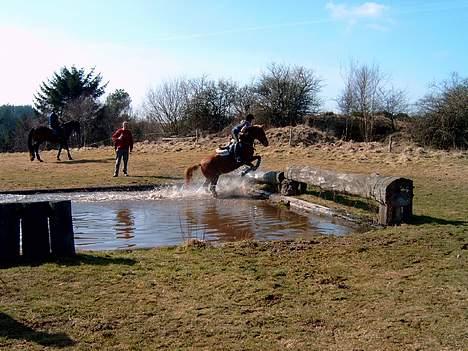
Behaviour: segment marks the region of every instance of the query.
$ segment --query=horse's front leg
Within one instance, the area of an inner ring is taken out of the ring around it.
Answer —
[[[257,170],[259,168],[261,161],[261,156],[259,155],[255,155],[253,159],[256,159],[257,161],[256,165],[255,165],[253,170]]]
[[[62,150],[62,146],[63,145],[59,144],[58,152],[57,157],[56,157],[59,162],[60,160],[60,155]]]
[[[254,156],[250,162],[245,163],[245,164],[250,167],[248,168],[241,173],[241,177],[245,176],[249,172],[257,170],[260,164],[261,157],[257,155],[258,156]],[[255,160],[257,161],[256,165],[255,166],[252,162]]]

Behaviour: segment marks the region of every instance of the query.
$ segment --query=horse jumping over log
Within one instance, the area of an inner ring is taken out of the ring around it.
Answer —
[[[185,174],[185,184],[190,184],[194,171],[200,167],[202,173],[206,179],[204,186],[207,187],[214,197],[217,197],[216,186],[220,175],[231,172],[243,165],[248,165],[250,168],[243,172],[242,176],[251,171],[255,170],[260,166],[261,160],[261,155],[254,155],[254,141],[257,140],[264,146],[268,146],[269,143],[264,130],[262,126],[258,125],[254,125],[247,128],[244,133],[238,138],[242,144],[241,152],[242,162],[237,162],[232,152],[228,156],[224,156],[217,154],[211,155],[201,160],[199,164],[193,166],[186,169]],[[255,165],[251,162],[257,161]]]
[[[58,135],[51,129],[45,126],[41,126],[36,128],[32,128],[28,136],[28,147],[31,161],[33,161],[36,157],[38,161],[43,162],[39,154],[39,146],[44,142],[48,142],[56,144],[59,144],[59,147],[57,156],[57,160],[60,161],[60,155],[63,147],[67,152],[69,160],[72,160],[68,144],[68,140],[72,133],[75,133],[78,137],[79,140],[81,140],[81,129],[79,121],[72,120],[67,122],[62,125],[62,135]]]

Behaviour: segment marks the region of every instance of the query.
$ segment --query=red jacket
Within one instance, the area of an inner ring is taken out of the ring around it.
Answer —
[[[129,129],[124,130],[123,128],[119,128],[113,133],[112,138],[113,141],[116,149],[118,150],[123,149],[127,149],[129,148],[131,152],[133,149],[133,139],[132,134]]]

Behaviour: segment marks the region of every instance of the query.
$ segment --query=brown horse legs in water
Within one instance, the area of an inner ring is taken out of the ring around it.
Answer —
[[[217,183],[221,174],[217,173],[210,172],[201,164],[186,168],[185,175],[186,185],[190,184],[192,179],[193,173],[196,170],[201,166],[202,168],[202,172],[206,178],[205,183],[204,181],[203,187],[213,195],[213,197],[217,197],[217,193],[216,189]],[[233,165],[233,169],[235,169],[245,164],[250,167],[243,171],[242,170],[241,177],[245,176],[249,171],[255,171],[259,167],[261,160],[261,156],[257,155],[251,158],[253,159],[249,162],[247,162],[240,164]],[[255,165],[252,162],[256,160],[257,161]]]
[[[213,196],[214,197],[216,198],[217,196],[216,188],[218,180],[219,180],[219,176],[216,176],[210,179],[206,179],[203,185]]]

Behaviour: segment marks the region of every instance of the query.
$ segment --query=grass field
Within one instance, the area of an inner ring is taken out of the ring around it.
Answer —
[[[414,218],[411,224],[372,230],[343,237],[317,237],[315,241],[275,242],[265,243],[243,242],[216,247],[196,245],[157,249],[79,254],[75,259],[55,261],[37,265],[24,265],[0,268],[0,350],[37,350],[62,347],[73,350],[153,350],[157,349],[188,350],[468,350],[468,159],[466,153],[433,152],[404,146],[389,154],[382,145],[352,144],[330,146],[294,147],[274,145],[257,150],[264,156],[263,169],[281,170],[289,164],[312,165],[339,170],[411,177],[415,181]],[[55,162],[55,152],[43,152],[44,163],[30,162],[27,154],[0,154],[0,190],[37,189],[179,182],[186,167],[194,164],[217,144],[219,140],[207,140],[201,146],[188,143],[139,144],[131,156],[130,177],[113,178],[113,151],[109,148],[73,151],[74,161]],[[308,194],[307,199],[330,205],[334,203]]]

